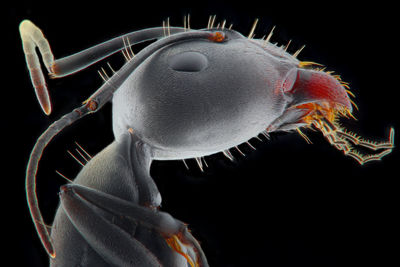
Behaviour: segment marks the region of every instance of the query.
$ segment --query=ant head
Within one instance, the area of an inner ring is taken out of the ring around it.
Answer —
[[[298,62],[274,55],[268,52],[261,42],[247,38],[232,30],[217,31],[212,28],[209,39],[195,39],[174,43],[160,49],[147,58],[128,78],[116,92],[113,99],[113,130],[117,139],[130,128],[145,142],[154,148],[156,158],[177,159],[202,156],[220,152],[247,141],[264,131],[284,110],[286,102],[281,88],[287,73],[297,66]]]

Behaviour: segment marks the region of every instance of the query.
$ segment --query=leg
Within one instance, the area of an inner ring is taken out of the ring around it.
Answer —
[[[328,141],[339,150],[343,151],[345,155],[352,157],[354,159],[361,165],[371,161],[375,161],[380,160],[391,152],[394,147],[394,128],[390,129],[389,137],[388,141],[379,143],[373,141],[369,141],[362,138],[353,133],[350,133],[343,129],[338,126],[333,125],[333,124],[326,120],[322,121],[314,122],[314,126],[318,129],[320,129],[323,134]],[[363,155],[356,151],[350,143],[350,142],[355,145],[373,150],[382,150],[380,153]]]
[[[32,82],[39,102],[44,112],[48,115],[51,113],[51,105],[45,80],[43,73],[40,67],[40,62],[35,49],[38,48],[42,57],[45,66],[51,77],[56,78],[62,77],[79,71],[127,47],[127,44],[131,45],[150,40],[159,38],[165,35],[165,28],[161,27],[152,28],[133,32],[115,38],[70,56],[55,60],[48,42],[40,29],[29,20],[23,20],[19,28],[26,60]],[[186,31],[186,28],[174,27],[169,27],[169,33],[173,34]]]
[[[89,188],[77,185],[62,186],[61,199],[63,207],[71,221],[76,228],[93,249],[101,255],[108,261],[120,266],[128,266],[138,264],[138,266],[159,266],[157,258],[152,254],[138,241],[112,223],[97,212],[98,209],[116,217],[124,217],[132,221],[149,229],[157,231],[165,240],[172,249],[186,258],[189,263],[193,266],[201,265],[199,266],[208,266],[206,259],[198,243],[187,229],[186,225],[166,213],[158,211],[154,211],[135,204]],[[193,258],[193,254],[197,256]]]

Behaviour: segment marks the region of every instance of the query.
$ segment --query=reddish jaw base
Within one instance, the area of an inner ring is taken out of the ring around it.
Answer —
[[[285,93],[291,94],[298,104],[293,107],[309,111],[300,121],[304,123],[309,127],[312,126],[320,131],[332,146],[343,152],[346,156],[353,157],[360,165],[370,161],[381,160],[384,156],[390,153],[394,147],[394,129],[391,128],[388,141],[378,143],[374,141],[366,140],[355,134],[348,131],[340,126],[337,119],[342,116],[354,118],[352,114],[352,102],[348,95],[349,91],[344,88],[348,88],[347,83],[342,82],[339,76],[334,76],[328,73],[322,71],[303,69],[298,69],[295,81],[292,88]],[[378,152],[366,155],[359,153],[354,147],[356,146],[365,148]],[[299,129],[298,131],[307,141],[308,139]]]
[[[394,147],[394,129],[391,127],[388,141],[378,143],[374,141],[365,140],[356,134],[348,131],[340,126],[337,121],[337,120],[340,115],[345,116],[350,116],[354,118],[349,110],[344,107],[337,107],[333,108],[326,102],[321,104],[313,103],[308,103],[297,106],[295,108],[308,109],[309,113],[301,120],[310,127],[313,126],[321,132],[331,145],[332,145],[337,149],[341,151],[347,156],[351,157],[357,161],[361,165],[371,161],[375,161],[380,160],[391,152]],[[354,146],[364,147],[374,151],[380,150],[380,152],[373,154],[362,154],[355,150]],[[308,140],[301,131],[297,131],[307,140]]]

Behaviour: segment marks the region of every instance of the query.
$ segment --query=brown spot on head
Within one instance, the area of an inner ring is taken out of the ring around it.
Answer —
[[[225,34],[222,32],[219,31],[215,32],[211,33],[211,34],[209,38],[209,40],[216,42],[220,42],[224,41],[225,37]]]

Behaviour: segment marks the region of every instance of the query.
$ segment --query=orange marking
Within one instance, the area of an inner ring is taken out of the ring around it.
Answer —
[[[50,66],[51,73],[50,71],[49,76],[52,79],[57,78],[58,75],[59,77],[60,72],[59,67],[54,61]]]
[[[324,65],[315,62],[309,61],[300,61],[298,66],[301,68],[302,68],[315,65],[316,66],[322,66]]]
[[[313,123],[314,121],[323,119],[324,118],[331,122],[335,121],[338,115],[345,114],[350,115],[348,116],[353,117],[351,113],[346,107],[337,105],[333,106],[329,103],[328,102],[324,102],[320,104],[316,103],[307,103],[296,106],[296,108],[310,110],[309,115],[306,116],[302,118],[303,121],[309,125]]]
[[[220,31],[212,33],[211,32],[209,39],[210,40],[216,42],[220,42],[224,41],[225,37],[225,34],[222,32],[218,32]]]
[[[96,110],[98,106],[97,102],[91,99],[89,100],[88,100],[86,105],[91,111],[95,111]]]
[[[183,256],[187,261],[190,265],[192,267],[198,267],[199,265],[197,261],[195,263],[193,260],[188,254],[183,252],[182,250],[181,243],[177,235],[172,235],[174,236],[165,239],[168,245],[175,251],[179,254]]]

